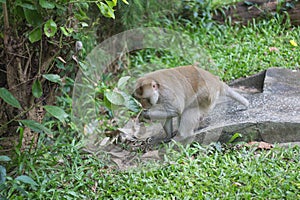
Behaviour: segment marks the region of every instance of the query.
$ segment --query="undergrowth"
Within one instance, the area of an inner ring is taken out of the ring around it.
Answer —
[[[35,152],[26,151],[22,152],[16,147],[14,155],[9,159],[0,156],[0,165],[5,167],[7,174],[5,178],[0,173],[0,199],[143,199],[266,199],[299,199],[300,181],[300,147],[281,148],[277,147],[267,151],[258,151],[254,148],[217,148],[213,146],[205,147],[195,144],[190,147],[181,147],[179,152],[170,148],[162,162],[149,164],[137,169],[119,171],[116,166],[108,162],[109,155],[106,160],[101,160],[95,155],[83,151],[82,138],[74,133],[75,125],[64,126],[60,124],[57,129],[54,136],[50,137],[45,135],[40,138],[38,147]],[[212,59],[212,72],[227,81],[241,77],[245,77],[271,67],[284,67],[292,69],[298,69],[300,60],[299,42],[300,28],[291,26],[288,22],[284,23],[279,17],[260,22],[253,22],[247,26],[219,25],[210,21],[204,23],[178,18],[165,18],[157,22],[148,23],[147,26],[153,26],[157,25],[187,34],[202,48],[206,50],[207,56]],[[187,64],[185,60],[166,53],[159,54],[154,50],[145,50],[136,53],[130,57],[131,61],[130,72],[136,74],[150,70],[146,66],[150,63],[160,66],[171,67]],[[53,120],[54,124],[59,122]],[[70,101],[66,107],[70,106]]]

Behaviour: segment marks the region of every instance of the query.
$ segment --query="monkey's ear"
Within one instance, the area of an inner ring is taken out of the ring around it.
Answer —
[[[135,90],[134,95],[136,97],[140,97],[143,93],[143,87],[141,86],[139,87]]]

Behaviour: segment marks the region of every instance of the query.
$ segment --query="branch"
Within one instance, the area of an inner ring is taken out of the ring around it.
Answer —
[[[8,34],[10,26],[9,25],[8,14],[7,7],[6,3],[2,3],[3,14],[4,18],[4,41],[5,47],[8,43]]]

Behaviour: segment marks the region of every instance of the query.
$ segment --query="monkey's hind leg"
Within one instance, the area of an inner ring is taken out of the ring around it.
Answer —
[[[198,108],[189,108],[182,113],[180,123],[178,130],[178,136],[177,136],[174,138],[176,142],[177,141],[186,143],[190,143],[193,141],[194,137],[194,130],[198,124],[199,120],[201,117],[201,113],[200,113]]]

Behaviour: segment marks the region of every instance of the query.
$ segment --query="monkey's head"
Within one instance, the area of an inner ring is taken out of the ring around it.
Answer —
[[[147,78],[144,77],[137,80],[136,87],[135,85],[134,97],[142,104],[143,108],[148,108],[156,104],[159,98],[159,83],[153,79]]]

